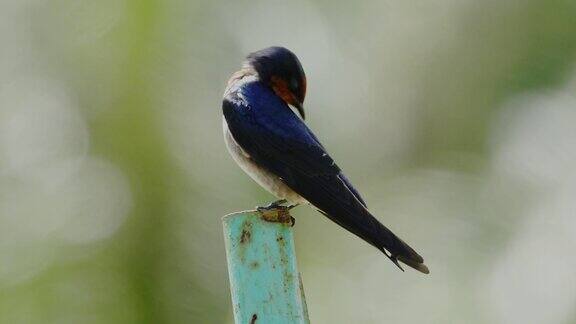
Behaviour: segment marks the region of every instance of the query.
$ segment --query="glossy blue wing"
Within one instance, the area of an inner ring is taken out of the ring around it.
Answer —
[[[291,171],[297,171],[308,176],[338,174],[340,170],[315,137],[302,121],[297,117],[281,99],[276,96],[267,88],[256,82],[244,86],[234,93],[229,94],[223,103],[223,112],[233,137],[250,156],[259,164],[264,166],[282,178],[289,177]]]

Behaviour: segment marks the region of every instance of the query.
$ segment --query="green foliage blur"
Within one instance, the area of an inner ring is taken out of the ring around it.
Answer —
[[[54,0],[0,1],[0,320],[1,324],[38,323],[232,323],[221,223],[222,215],[267,203],[274,199],[249,179],[227,155],[221,135],[221,97],[228,77],[238,69],[245,54],[270,45],[284,45],[299,55],[308,77],[307,122],[367,201],[372,212],[423,255],[432,272],[427,277],[413,271],[401,272],[377,251],[333,224],[309,207],[296,208],[296,244],[312,323],[576,323],[576,98],[576,0],[455,1],[451,0],[315,1]]]

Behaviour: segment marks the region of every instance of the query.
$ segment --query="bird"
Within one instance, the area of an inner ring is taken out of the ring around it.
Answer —
[[[362,239],[382,252],[399,268],[404,271],[398,261],[423,273],[430,273],[423,259],[417,252],[374,217],[368,209],[364,200],[310,129],[305,123],[305,113],[303,105],[306,94],[306,77],[300,61],[292,51],[280,46],[272,46],[250,53],[243,62],[239,71],[232,74],[225,89],[222,104],[224,141],[233,160],[257,183],[279,199],[261,209],[277,208],[288,202],[291,208],[303,204],[311,205],[332,221]]]

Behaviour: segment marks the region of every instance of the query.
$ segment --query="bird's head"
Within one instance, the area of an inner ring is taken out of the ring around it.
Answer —
[[[303,119],[305,116],[303,105],[306,92],[306,78],[302,67],[296,55],[289,50],[283,47],[269,47],[252,53],[247,56],[246,64],[255,70],[260,80],[267,85],[281,98],[288,104],[295,107]]]

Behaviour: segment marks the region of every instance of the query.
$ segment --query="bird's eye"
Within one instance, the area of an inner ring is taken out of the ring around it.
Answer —
[[[299,84],[297,80],[295,79],[291,79],[290,83],[289,84],[290,89],[292,92],[296,92],[298,90]]]

